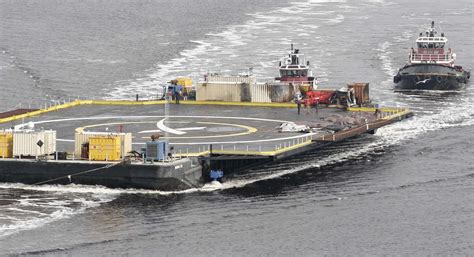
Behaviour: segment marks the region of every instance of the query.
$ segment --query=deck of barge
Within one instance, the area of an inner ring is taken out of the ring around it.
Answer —
[[[317,109],[302,109],[299,116],[295,104],[285,103],[236,103],[187,101],[180,104],[169,104],[169,115],[165,116],[165,101],[146,101],[142,102],[93,100],[71,102],[25,113],[19,112],[9,116],[0,118],[0,129],[30,127],[34,124],[35,129],[51,129],[57,132],[57,151],[70,153],[67,161],[53,161],[51,155],[47,162],[34,160],[2,159],[1,181],[32,183],[42,182],[97,184],[113,187],[134,187],[169,190],[179,188],[197,187],[208,179],[207,171],[211,169],[223,169],[226,175],[247,170],[262,164],[280,160],[305,152],[324,147],[330,144],[366,133],[373,133],[378,128],[411,116],[412,112],[408,109],[380,108],[375,114],[375,108],[349,108],[325,107]],[[139,152],[152,135],[159,134],[170,142],[173,158],[163,163],[148,164],[139,159],[131,158],[130,162],[117,163],[108,169],[114,162],[98,162],[74,159],[74,136],[77,131],[110,132],[132,132],[133,149]],[[343,125],[344,129],[337,132],[325,129],[318,129],[309,133],[279,133],[277,127],[284,122],[293,122],[323,128],[329,125]],[[83,173],[92,167],[93,173]],[[187,165],[179,165],[180,160]],[[101,171],[106,169],[112,172]]]
[[[163,101],[148,102],[100,101],[77,101],[34,112],[0,119],[0,129],[33,122],[36,128],[57,130],[57,151],[74,152],[74,133],[79,130],[109,132],[123,131],[133,133],[133,149],[139,151],[152,134],[160,134],[170,141],[175,156],[209,156],[211,151],[216,158],[252,158],[267,157],[276,158],[285,157],[320,146],[328,142],[334,142],[368,132],[372,132],[378,128],[413,115],[408,109],[381,108],[382,112],[376,116],[373,108],[350,108],[346,110],[339,108],[323,108],[306,110],[302,109],[299,116],[295,104],[273,104],[198,102],[190,101],[179,104],[171,104],[168,119],[160,124],[165,117],[165,106]],[[343,131],[333,133],[323,130],[313,133],[279,133],[276,128],[283,122],[295,122],[299,124],[328,125],[324,119],[331,116],[363,118],[366,122],[350,125]]]

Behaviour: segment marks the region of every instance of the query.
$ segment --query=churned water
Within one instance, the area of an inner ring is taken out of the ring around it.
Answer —
[[[79,97],[88,98],[132,99],[138,93],[141,97],[153,98],[157,93],[157,85],[178,76],[189,76],[197,80],[208,71],[238,73],[251,67],[260,80],[267,80],[277,75],[278,60],[293,42],[307,56],[322,87],[332,87],[355,81],[371,82],[371,99],[385,105],[409,107],[417,114],[411,119],[382,128],[373,136],[364,136],[256,170],[250,175],[240,176],[221,184],[209,184],[202,188],[176,192],[165,192],[150,190],[123,190],[79,185],[59,186],[36,186],[0,183],[0,255],[192,255],[360,255],[472,255],[474,251],[474,103],[474,89],[471,85],[459,92],[394,93],[392,77],[405,63],[416,36],[435,19],[450,40],[449,45],[457,54],[457,63],[469,69],[474,67],[473,1],[454,1],[363,0],[357,1],[304,0],[300,1],[188,1],[51,1],[1,0],[0,5],[0,110],[39,105]]]

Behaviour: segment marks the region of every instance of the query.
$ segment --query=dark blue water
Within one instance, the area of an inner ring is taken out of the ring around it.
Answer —
[[[274,77],[278,60],[291,41],[297,44],[311,61],[322,87],[332,87],[355,81],[371,82],[371,98],[386,105],[410,107],[416,114],[414,118],[380,129],[375,136],[366,136],[335,145],[321,152],[311,153],[257,170],[250,176],[239,177],[220,185],[173,193],[144,190],[114,190],[100,187],[72,186],[35,186],[0,184],[0,254],[81,255],[282,255],[289,256],[312,255],[473,255],[474,199],[474,89],[471,84],[464,91],[441,94],[436,92],[404,94],[393,92],[392,75],[405,63],[416,36],[434,19],[448,37],[450,46],[457,54],[457,63],[467,68],[474,67],[473,1],[297,1],[181,1],[0,1],[0,18],[0,110],[19,105],[33,105],[76,97],[130,99],[137,93],[148,98],[156,93],[156,85],[178,76],[190,76],[197,80],[208,70],[236,73],[250,67],[263,80]]]

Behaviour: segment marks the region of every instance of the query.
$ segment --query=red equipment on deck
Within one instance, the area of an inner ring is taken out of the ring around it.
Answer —
[[[318,104],[330,104],[331,102],[331,98],[334,96],[335,92],[333,91],[310,91],[306,92],[306,97],[303,101],[304,105],[310,106],[314,106]]]

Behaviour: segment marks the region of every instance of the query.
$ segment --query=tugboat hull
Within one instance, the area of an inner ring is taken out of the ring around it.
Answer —
[[[470,73],[465,71],[458,70],[455,68],[447,66],[434,64],[411,64],[401,68],[394,78],[394,83],[396,83],[395,89],[398,90],[459,90],[464,88],[470,77]]]

